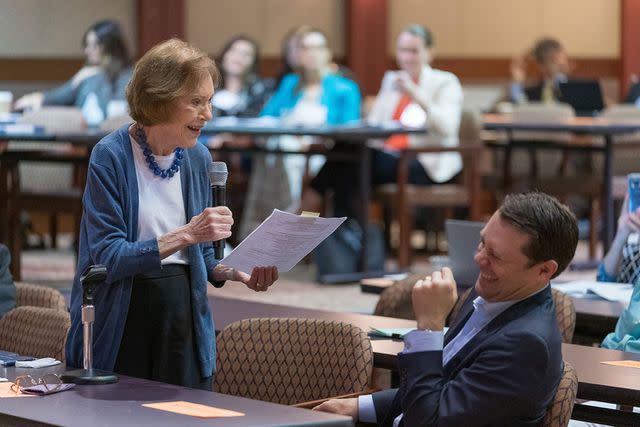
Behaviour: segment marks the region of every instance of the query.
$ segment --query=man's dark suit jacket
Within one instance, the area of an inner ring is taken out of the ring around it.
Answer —
[[[493,320],[473,338],[443,367],[442,362],[442,351],[433,351],[399,354],[400,388],[374,393],[373,398],[379,426],[391,426],[395,418],[403,412],[403,426],[535,426],[540,424],[553,398],[563,372],[561,342],[551,290],[548,288],[510,307]],[[445,336],[444,346],[458,334],[473,312],[473,291]]]

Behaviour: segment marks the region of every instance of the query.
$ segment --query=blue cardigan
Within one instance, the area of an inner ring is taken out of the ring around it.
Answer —
[[[327,107],[327,124],[331,125],[340,124],[360,119],[360,93],[357,84],[351,80],[334,74],[328,74],[322,79],[321,86],[322,90],[320,103]],[[282,81],[277,90],[261,112],[261,116],[270,116],[279,117],[294,107],[302,96],[302,91],[296,90],[300,80],[298,74],[288,74]]]
[[[81,319],[82,290],[79,278],[88,266],[95,264],[104,264],[107,268],[106,282],[97,287],[95,295],[95,319],[93,337],[93,368],[113,370],[118,353],[128,312],[134,275],[160,269],[161,265],[157,239],[137,241],[138,211],[138,188],[134,160],[128,132],[129,125],[125,125],[101,140],[94,148],[91,155],[83,201],[84,211],[81,223],[78,262],[71,297],[71,326],[66,345],[66,359],[69,366],[81,368],[83,335]],[[215,370],[215,335],[213,321],[207,300],[207,281],[214,283],[212,273],[216,263],[213,252],[212,243],[191,245],[187,248],[191,280],[191,294],[195,337],[202,376],[211,376]],[[199,144],[186,150],[180,169],[182,188],[187,221],[211,205],[211,194],[207,168],[212,158],[207,148]]]

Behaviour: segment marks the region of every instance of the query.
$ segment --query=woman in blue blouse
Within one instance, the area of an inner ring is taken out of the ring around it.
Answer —
[[[307,104],[321,107],[312,111],[314,115],[321,111],[323,117],[315,117],[316,124],[341,124],[360,119],[360,93],[356,83],[334,72],[327,37],[320,30],[309,27],[303,27],[300,31],[295,34],[295,40],[299,43],[298,50],[298,71],[285,76],[278,87],[276,92],[263,109],[261,116],[286,117],[298,113],[298,109],[307,108]],[[306,114],[302,111],[300,117]]]
[[[610,248],[599,267],[597,281],[628,283],[635,285],[629,305],[622,313],[617,323],[615,331],[607,335],[602,343],[602,347],[627,351],[640,352],[640,221],[640,208],[634,212],[628,212],[628,193],[624,201],[618,221],[617,232]]]
[[[231,212],[225,206],[211,208],[211,192],[207,169],[211,161],[210,153],[197,139],[204,124],[211,119],[211,99],[219,72],[205,53],[179,40],[173,39],[151,48],[138,62],[127,90],[127,99],[134,123],[122,127],[99,142],[92,151],[83,201],[84,211],[81,226],[78,263],[71,299],[71,326],[66,346],[67,364],[78,367],[82,365],[81,287],[78,276],[91,264],[105,264],[108,273],[106,281],[97,288],[95,296],[94,351],[94,367],[133,376],[210,390],[215,366],[215,331],[207,299],[207,281],[219,287],[227,280],[240,281],[255,291],[264,291],[277,279],[278,273],[274,267],[255,268],[251,275],[217,264],[211,242],[229,237],[233,220]]]

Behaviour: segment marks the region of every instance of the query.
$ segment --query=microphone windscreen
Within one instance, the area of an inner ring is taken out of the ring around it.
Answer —
[[[222,162],[212,162],[208,168],[208,172],[210,180],[212,186],[222,186],[226,185],[228,174],[227,167],[226,163]]]

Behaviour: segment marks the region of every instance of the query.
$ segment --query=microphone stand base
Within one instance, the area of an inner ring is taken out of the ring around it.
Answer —
[[[75,369],[77,370],[68,371],[60,377],[64,383],[73,383],[81,385],[111,384],[118,382],[118,377],[114,373],[97,369],[86,370],[84,369]]]

